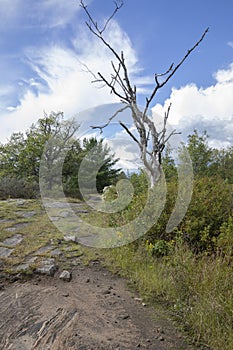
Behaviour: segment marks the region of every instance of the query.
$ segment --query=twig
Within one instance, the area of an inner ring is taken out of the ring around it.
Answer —
[[[130,106],[128,105],[125,106],[119,109],[109,118],[107,123],[101,126],[89,126],[93,129],[100,129],[101,134],[102,133],[104,128],[106,128],[110,123],[118,114],[122,112],[128,108],[130,108]]]

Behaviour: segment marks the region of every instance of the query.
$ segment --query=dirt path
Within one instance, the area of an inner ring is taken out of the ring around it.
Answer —
[[[72,237],[65,237],[55,229],[53,224],[49,220],[43,209],[37,201],[16,200],[0,201],[0,350],[132,350],[136,349],[153,350],[194,350],[192,346],[186,344],[170,321],[162,315],[161,310],[156,311],[148,306],[143,306],[143,302],[129,291],[126,281],[103,268],[98,260],[91,261],[89,266],[83,266],[80,246],[75,243]],[[18,281],[11,283],[4,279],[11,269],[11,276],[23,276],[30,271],[34,271],[32,279],[25,281]],[[62,203],[53,203],[57,221],[67,216]],[[72,272],[72,279],[69,283],[58,278],[65,266]],[[79,214],[84,211],[82,202],[74,205]],[[35,272],[46,275],[35,274]]]
[[[125,281],[107,271],[96,261],[87,266],[78,265],[73,269],[71,282],[65,282],[58,279],[58,273],[53,277],[38,276],[27,282],[17,282],[6,284],[0,292],[0,349],[10,350],[98,350],[151,349],[155,350],[182,349],[193,349],[182,341],[169,321],[161,318],[153,310],[154,319],[152,319],[152,311],[148,306],[143,306],[141,300],[135,300],[135,296],[127,289]]]

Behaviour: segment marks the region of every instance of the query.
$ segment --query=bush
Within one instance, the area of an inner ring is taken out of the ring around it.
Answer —
[[[195,181],[193,194],[191,202],[186,215],[179,227],[179,231],[185,235],[187,242],[192,249],[197,252],[207,251],[211,252],[215,251],[216,247],[215,242],[221,232],[221,227],[223,223],[228,221],[229,216],[232,216],[233,205],[232,198],[232,185],[226,183],[223,179],[215,177],[203,177]]]
[[[221,227],[220,228],[220,234],[216,242],[217,249],[219,250],[219,254],[227,257],[231,258],[233,254],[233,218],[231,217],[229,217],[228,221],[223,223]]]
[[[39,185],[37,182],[33,181],[28,181],[27,179],[9,176],[0,178],[0,197],[1,199],[14,198],[23,198],[28,199],[35,198],[39,197]]]

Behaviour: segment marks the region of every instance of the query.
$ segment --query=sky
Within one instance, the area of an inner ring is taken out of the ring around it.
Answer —
[[[117,51],[123,50],[132,81],[138,86],[139,100],[142,105],[154,86],[154,74],[166,71],[171,64],[179,61],[201,36],[206,28],[210,28],[204,40],[176,73],[166,86],[158,92],[151,106],[154,119],[158,114],[163,115],[169,104],[172,103],[169,119],[170,126],[181,132],[184,139],[196,129],[200,132],[207,130],[211,147],[225,147],[233,145],[233,0],[214,1],[210,0],[143,0],[125,0],[124,5],[111,22],[106,32],[106,37]],[[89,125],[104,123],[110,116],[112,109],[108,107],[96,111],[95,107],[105,104],[119,103],[118,98],[110,93],[106,87],[100,87],[92,83],[93,77],[90,71],[94,73],[100,71],[108,77],[111,73],[111,54],[89,31],[85,24],[86,17],[77,0],[16,0],[12,1],[0,0],[0,142],[5,143],[13,132],[23,132],[44,115],[44,112],[63,111],[66,118],[76,117],[82,125],[82,133],[89,132]],[[125,134],[116,123],[110,126],[108,137],[115,152],[121,154],[126,153],[126,157],[130,158],[132,153]],[[88,8],[99,23],[103,22],[114,9],[114,2],[110,0],[87,0]],[[127,121],[130,126],[130,116],[123,116]]]

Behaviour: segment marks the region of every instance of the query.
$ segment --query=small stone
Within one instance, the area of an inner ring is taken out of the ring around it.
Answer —
[[[143,302],[142,305],[144,307],[148,306],[147,305],[147,304]]]
[[[106,295],[111,294],[111,291],[109,290],[104,290],[103,293],[103,295]]]
[[[142,298],[135,297],[134,300],[137,301],[142,302]]]
[[[117,317],[119,317],[119,319],[125,320],[129,318],[130,316],[128,314],[124,313],[122,314],[121,314]]]
[[[57,269],[57,267],[54,263],[54,259],[46,259],[42,264],[42,266],[36,269],[35,272],[42,275],[47,275],[53,277]]]
[[[77,242],[77,239],[75,235],[66,235],[68,236],[64,236],[64,241],[69,242]]]
[[[25,263],[21,264],[16,267],[16,271],[22,272],[25,271],[29,270],[29,266],[30,267],[28,263]]]
[[[61,295],[64,297],[69,297],[69,293],[65,293]]]
[[[90,278],[87,278],[85,282],[88,283],[90,282]]]
[[[70,282],[72,278],[72,276],[70,272],[66,270],[65,270],[60,274],[59,278],[63,280],[63,281]]]
[[[157,333],[164,334],[164,330],[160,327],[158,328],[157,329]]]
[[[158,340],[163,341],[166,339],[162,336],[160,336],[159,335]]]

